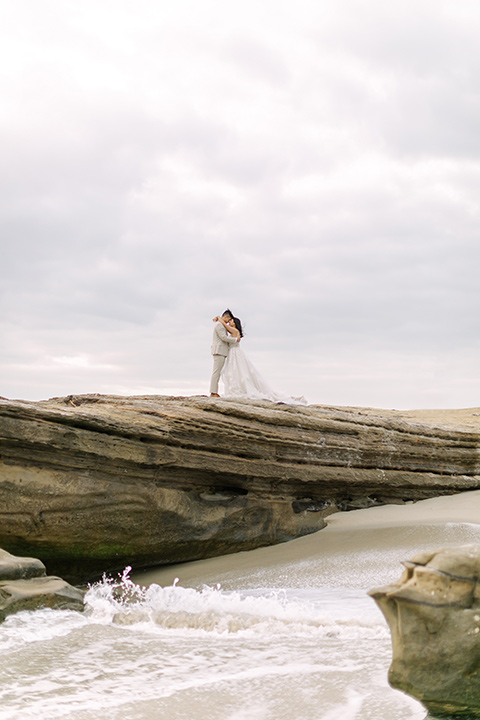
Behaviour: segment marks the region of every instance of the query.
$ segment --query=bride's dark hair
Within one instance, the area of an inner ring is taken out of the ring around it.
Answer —
[[[239,318],[233,317],[234,324],[236,328],[239,332],[240,333],[240,337],[243,338],[244,335],[241,322]]]

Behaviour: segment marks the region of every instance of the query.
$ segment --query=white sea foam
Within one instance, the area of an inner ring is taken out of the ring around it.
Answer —
[[[23,611],[7,617],[1,626],[0,639],[0,654],[14,648],[18,650],[20,646],[46,641],[58,637],[66,636],[75,629],[84,625],[87,621],[82,614],[74,611],[62,610],[55,610],[47,608],[35,611]]]
[[[85,614],[51,610],[17,613],[0,626],[0,720],[95,720],[106,715],[110,720],[156,720],[160,718],[199,720],[352,720],[423,720],[426,714],[419,703],[388,686],[387,674],[391,658],[391,642],[386,623],[365,590],[400,576],[401,562],[420,550],[478,541],[480,526],[454,513],[456,497],[441,501],[446,520],[434,523],[388,524],[386,514],[396,518],[397,509],[385,510],[371,528],[366,521],[351,528],[339,528],[281,546],[177,568],[182,582],[151,580],[147,587],[135,583],[127,574],[95,584],[87,592]]]
[[[10,661],[0,665],[5,681],[0,689],[0,720],[91,720],[105,714],[112,718],[142,718],[175,717],[175,710],[180,702],[179,717],[204,718],[199,702],[210,708],[209,717],[220,720],[232,717],[265,720],[278,716],[278,698],[295,713],[299,701],[309,708],[312,693],[318,693],[319,686],[346,686],[364,673],[372,642],[389,643],[384,626],[359,619],[343,623],[320,607],[311,593],[308,598],[282,591],[251,593],[225,592],[218,585],[197,590],[176,585],[163,588],[157,585],[144,588],[131,582],[126,571],[120,579],[106,579],[92,586],[86,595],[86,614],[53,611],[25,612],[12,617],[1,629],[0,637],[20,640],[23,633],[31,644],[10,648]],[[354,640],[355,656],[343,652],[350,636]],[[231,703],[243,705],[241,715],[230,713]],[[293,699],[285,687],[296,687],[301,699]],[[361,642],[370,643],[363,651]]]
[[[320,716],[319,720],[355,720],[360,717],[359,712],[360,712],[365,700],[365,696],[357,692],[349,690],[346,694],[346,698],[341,706],[335,706],[324,714]]]
[[[201,589],[183,588],[176,583],[165,588],[152,583],[147,589],[133,583],[126,572],[119,580],[105,579],[91,587],[86,596],[87,615],[93,623],[111,623],[117,626],[133,627],[137,630],[167,634],[184,633],[204,635],[209,634],[240,634],[270,637],[274,634],[314,634],[351,638],[362,635],[387,637],[388,633],[379,616],[339,617],[338,600],[336,604],[336,616],[321,604],[322,592],[317,590],[316,599],[294,598],[285,591],[270,591],[263,594],[250,594],[234,591],[224,592],[220,586],[206,586]],[[334,603],[330,597],[328,607]]]

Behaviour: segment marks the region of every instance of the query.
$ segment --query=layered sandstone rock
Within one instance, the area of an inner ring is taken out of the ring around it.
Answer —
[[[12,552],[37,556],[66,578],[90,578],[105,571],[198,559],[280,542],[323,528],[328,513],[382,503],[414,500],[480,487],[479,434],[472,429],[439,427],[369,410],[315,406],[302,407],[251,401],[213,400],[208,398],[122,397],[87,395],[33,403],[0,399],[0,545]]]
[[[397,583],[370,591],[389,624],[392,636],[393,658],[389,673],[390,685],[408,693],[422,702],[435,718],[480,718],[480,545],[471,545],[418,555],[405,564],[406,570]]]
[[[4,620],[7,615],[24,610],[33,610],[47,607],[49,608],[83,610],[83,591],[70,585],[59,577],[47,577],[45,566],[38,559],[32,558],[16,557],[0,548],[0,622]]]

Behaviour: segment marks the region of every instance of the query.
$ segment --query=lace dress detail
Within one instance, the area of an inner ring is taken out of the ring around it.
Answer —
[[[222,373],[222,378],[225,388],[224,397],[265,400],[278,403],[295,404],[308,405],[307,400],[303,397],[294,397],[282,394],[273,390],[258,372],[242,350],[238,344],[230,348]]]

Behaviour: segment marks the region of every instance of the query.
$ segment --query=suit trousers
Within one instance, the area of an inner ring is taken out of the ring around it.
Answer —
[[[213,370],[211,378],[210,389],[210,393],[218,393],[218,388],[220,376],[224,365],[226,360],[226,356],[215,354],[213,357]]]

